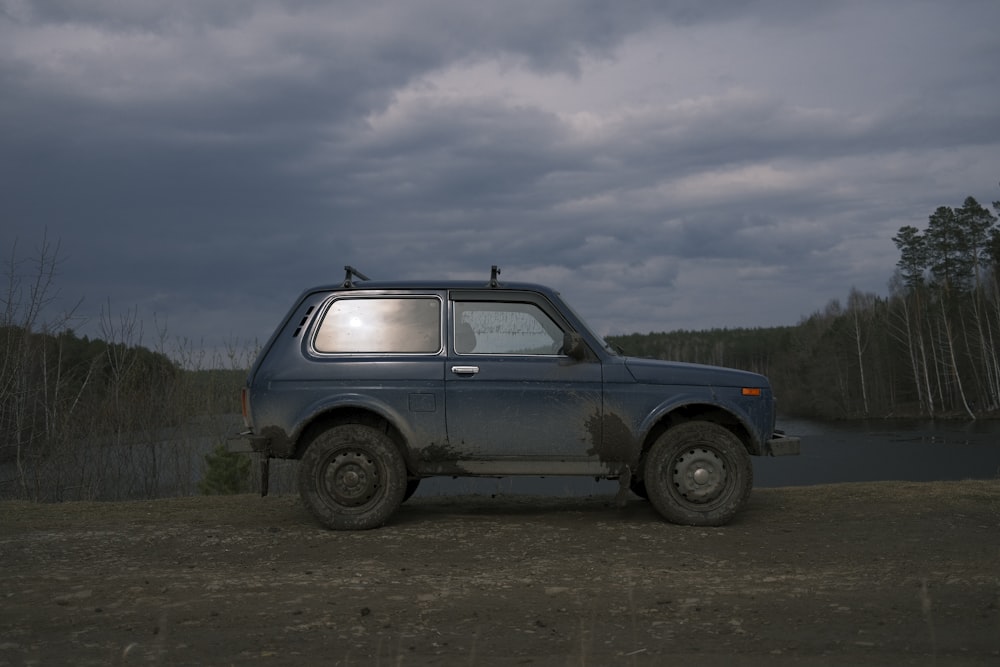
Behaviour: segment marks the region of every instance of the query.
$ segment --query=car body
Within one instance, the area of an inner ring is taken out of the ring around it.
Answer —
[[[591,331],[554,289],[533,283],[499,282],[496,266],[489,281],[372,281],[348,266],[343,283],[311,288],[301,294],[256,359],[243,390],[244,441],[266,461],[272,457],[300,459],[299,488],[305,503],[320,522],[334,529],[372,528],[385,522],[425,476],[583,475],[616,480],[649,500],[669,521],[715,526],[727,522],[746,501],[753,481],[749,456],[798,454],[799,440],[775,431],[775,400],[766,377],[741,370],[623,356]]]

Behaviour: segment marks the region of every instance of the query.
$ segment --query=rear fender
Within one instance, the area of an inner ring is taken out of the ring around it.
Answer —
[[[397,443],[409,469],[413,470],[411,453],[408,443],[413,442],[416,437],[406,426],[407,422],[397,411],[387,404],[362,394],[343,394],[332,399],[315,403],[305,409],[298,420],[288,440],[287,455],[297,459],[301,458],[314,430],[328,428],[338,423],[366,423],[373,426],[384,424],[387,432]]]

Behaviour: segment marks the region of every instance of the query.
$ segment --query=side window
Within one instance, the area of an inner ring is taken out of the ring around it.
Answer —
[[[416,353],[435,354],[440,351],[441,329],[441,300],[435,297],[348,297],[334,300],[324,313],[313,342],[314,349],[321,353]]]
[[[563,333],[559,326],[539,307],[530,303],[457,301],[455,305],[455,348],[458,353],[529,355],[551,355],[558,354],[562,345]]]

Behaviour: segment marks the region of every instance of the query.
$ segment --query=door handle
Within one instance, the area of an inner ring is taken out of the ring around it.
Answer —
[[[450,369],[454,374],[461,375],[473,375],[479,372],[479,366],[454,366]]]

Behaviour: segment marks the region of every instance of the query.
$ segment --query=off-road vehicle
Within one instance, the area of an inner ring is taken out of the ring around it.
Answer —
[[[751,455],[790,455],[799,453],[799,440],[775,431],[775,401],[767,378],[735,369],[626,357],[595,335],[553,289],[536,284],[501,282],[495,266],[488,281],[372,281],[350,266],[342,283],[305,290],[255,360],[242,393],[245,443],[262,457],[265,485],[269,458],[299,458],[299,491],[306,506],[323,525],[335,529],[365,529],[383,525],[426,476],[480,477],[577,475],[619,480],[622,487],[648,499],[665,519],[685,525],[722,525],[731,519],[746,502],[752,487]]]

